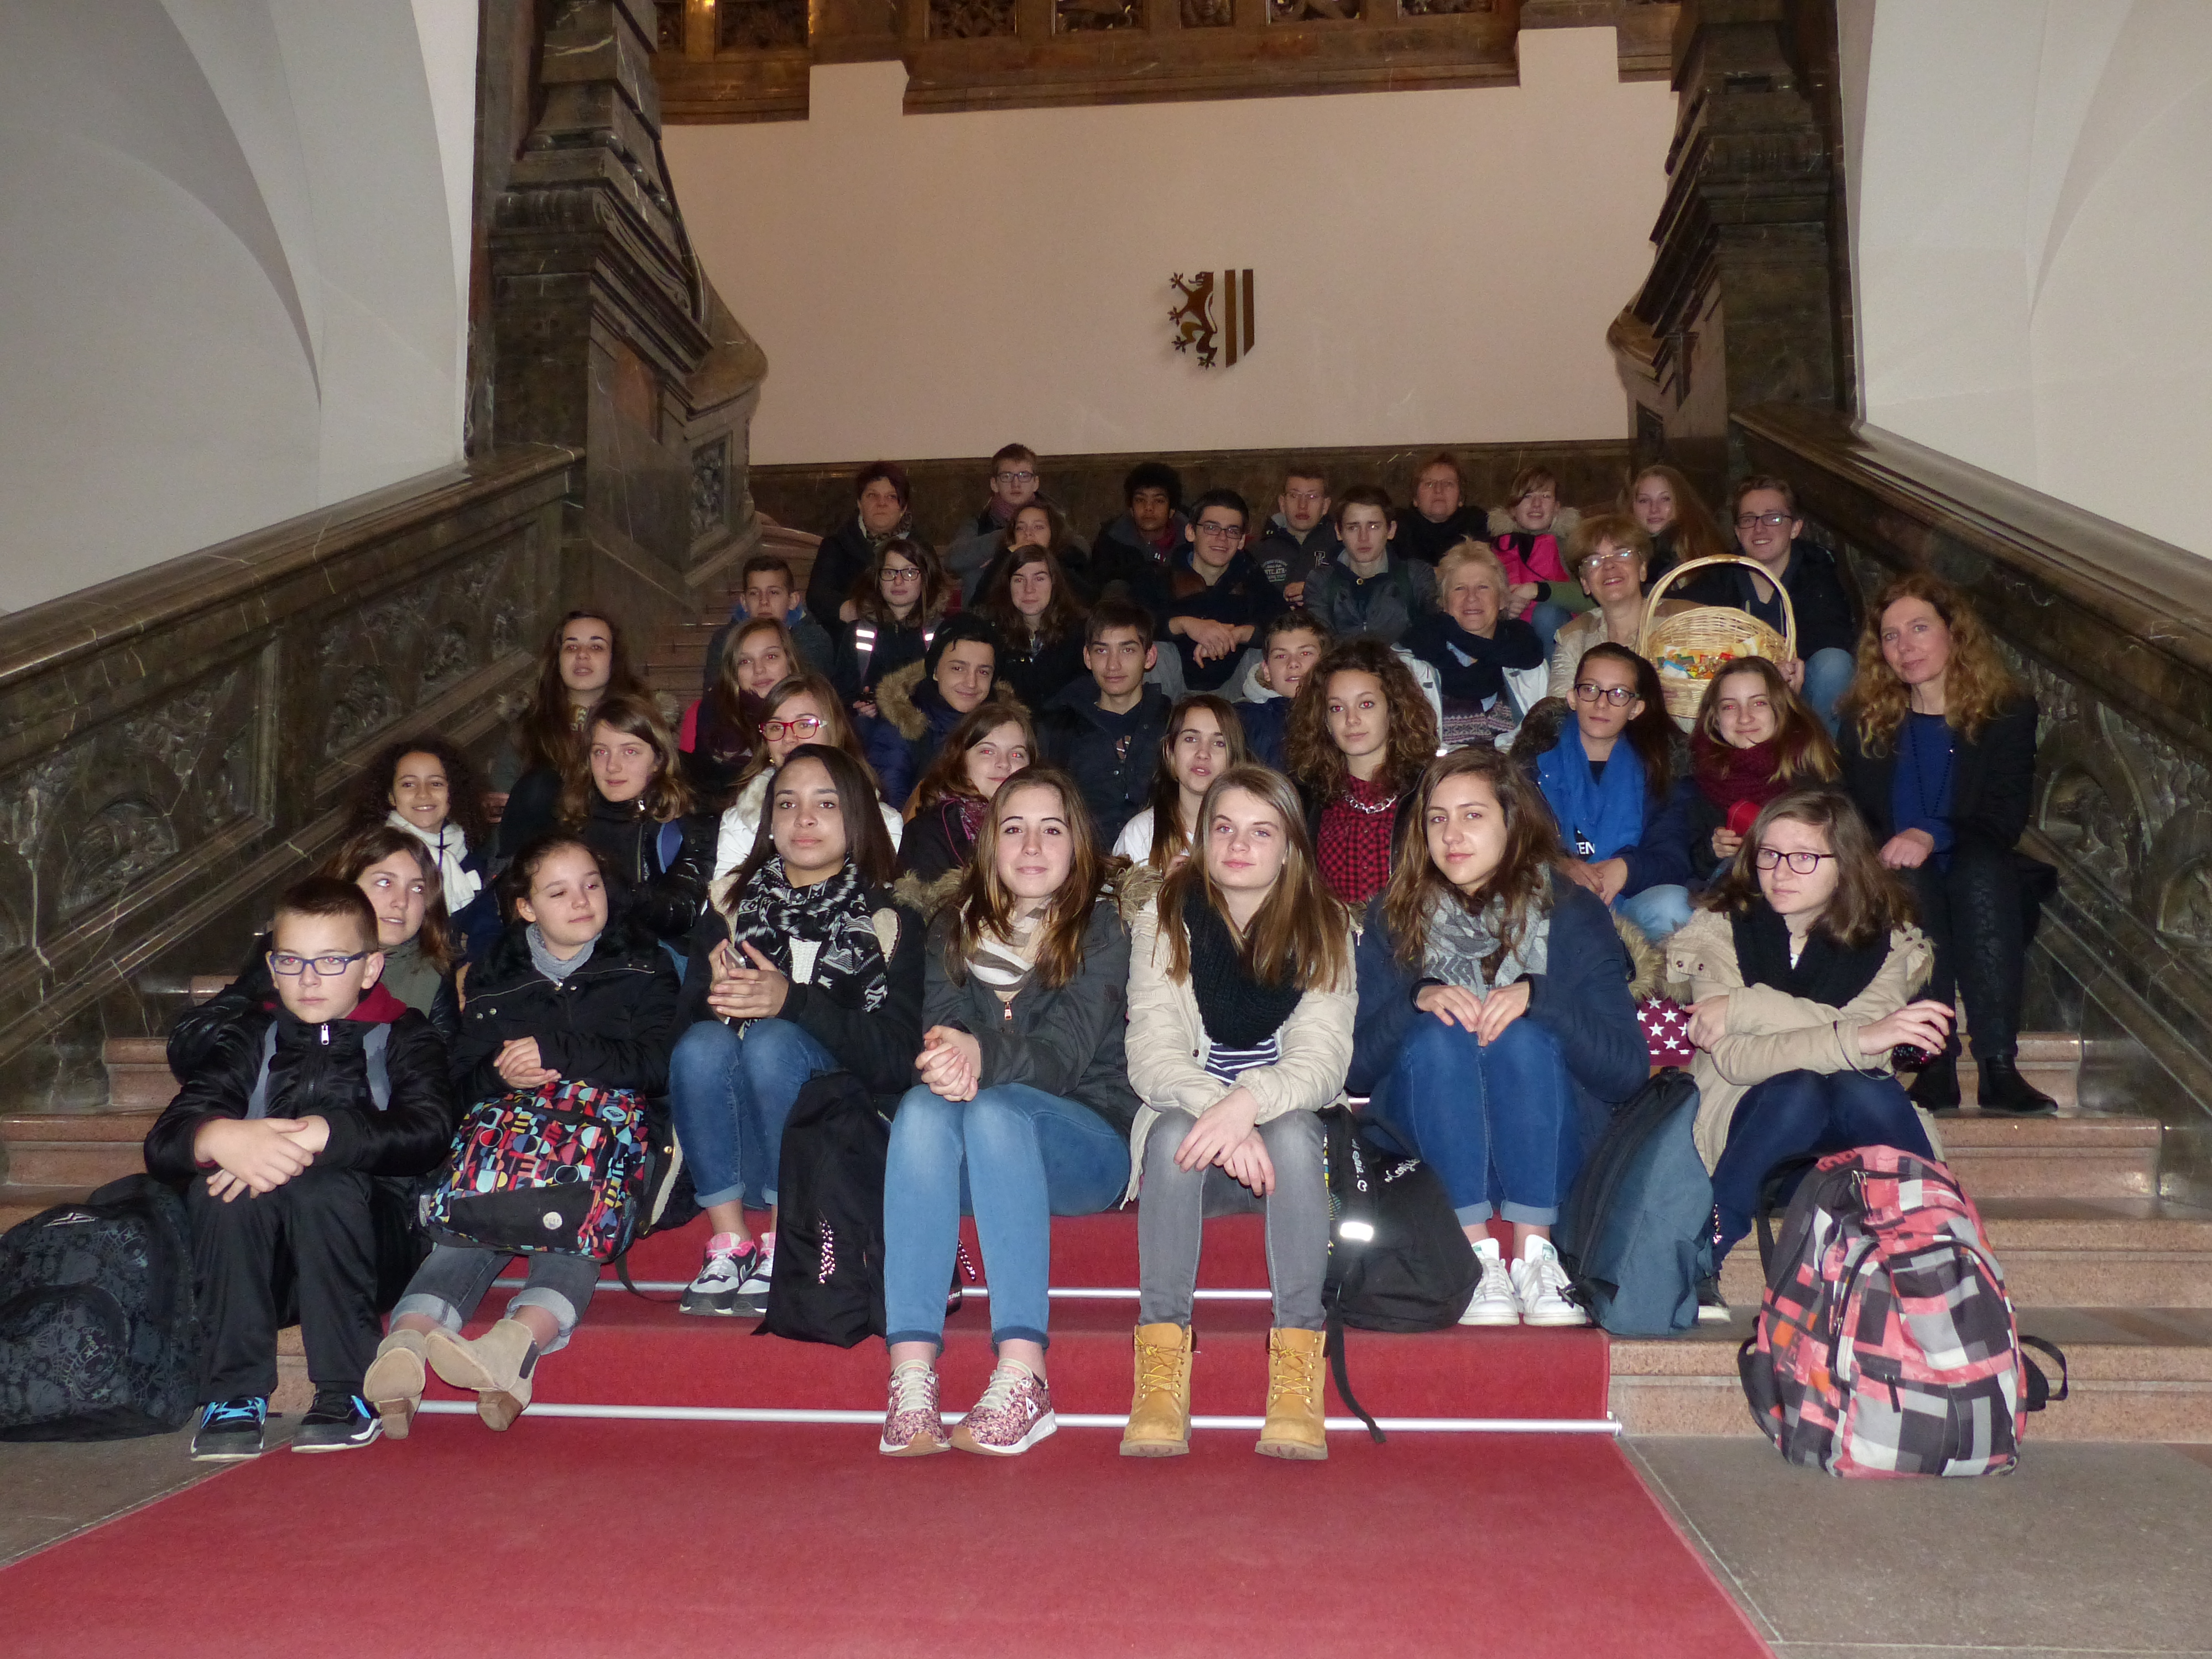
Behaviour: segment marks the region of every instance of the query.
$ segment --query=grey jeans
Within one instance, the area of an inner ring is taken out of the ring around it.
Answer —
[[[393,1317],[410,1314],[427,1316],[458,1334],[513,1256],[509,1251],[437,1243],[393,1309]],[[566,1346],[569,1334],[588,1306],[599,1279],[599,1263],[586,1255],[560,1252],[528,1252],[526,1285],[508,1303],[506,1315],[511,1318],[519,1309],[532,1306],[544,1308],[558,1321],[560,1334],[547,1353]]]
[[[1263,1211],[1275,1326],[1319,1331],[1324,1328],[1322,1291],[1328,1256],[1329,1214],[1323,1159],[1323,1130],[1315,1112],[1293,1110],[1256,1126],[1275,1172],[1275,1190],[1263,1200],[1217,1165],[1190,1172],[1177,1168],[1174,1155],[1197,1120],[1185,1110],[1163,1110],[1146,1137],[1139,1204],[1140,1323],[1190,1324],[1206,1218]]]

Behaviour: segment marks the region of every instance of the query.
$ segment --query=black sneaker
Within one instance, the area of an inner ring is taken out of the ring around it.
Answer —
[[[207,1405],[201,1425],[193,1439],[191,1455],[194,1461],[219,1462],[250,1459],[262,1453],[268,1401],[264,1396],[246,1396]]]
[[[381,1419],[361,1395],[331,1391],[319,1391],[310,1409],[304,1414],[290,1443],[294,1452],[312,1453],[337,1451],[366,1447],[382,1434]]]
[[[1726,1323],[1731,1318],[1731,1310],[1722,1294],[1717,1274],[1699,1280],[1697,1288],[1698,1304],[1697,1317],[1699,1323]]]

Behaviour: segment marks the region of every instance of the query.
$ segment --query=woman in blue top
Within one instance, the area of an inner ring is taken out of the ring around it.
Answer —
[[[1656,672],[1644,659],[1621,646],[1603,641],[1583,653],[1565,710],[1550,701],[1534,712],[1513,744],[1512,755],[1540,789],[1553,811],[1565,852],[1565,874],[1658,941],[1689,920],[1688,867],[1677,836],[1653,834],[1675,782],[1677,733],[1666,709]]]
[[[1602,903],[1558,872],[1560,850],[1542,799],[1518,770],[1493,750],[1473,748],[1439,757],[1428,766],[1401,826],[1391,883],[1371,903],[1357,956],[1358,1012],[1348,1089],[1371,1096],[1371,1115],[1388,1139],[1435,1167],[1482,1262],[1483,1278],[1462,1323],[1582,1325],[1587,1316],[1564,1295],[1567,1281],[1548,1237],[1590,1139],[1648,1075],[1647,1051],[1630,994],[1631,960]],[[1509,1269],[1486,1228],[1493,1212],[1515,1224],[1516,1252]]]
[[[2020,1075],[2015,1061],[2023,991],[2023,961],[2046,867],[2015,850],[2033,801],[2037,704],[2007,671],[1975,613],[1948,583],[1915,572],[1892,580],[1872,608],[1858,649],[1856,676],[1838,708],[1844,782],[1881,842],[1880,861],[1905,878],[1936,956],[1927,996],[1947,1005],[1963,999],[1978,1067],[1981,1109],[2014,1114],[2049,1114],[2056,1104]],[[1934,1110],[1959,1105],[1957,1026],[1944,1053],[1920,1072],[1912,1092],[1917,1103]]]

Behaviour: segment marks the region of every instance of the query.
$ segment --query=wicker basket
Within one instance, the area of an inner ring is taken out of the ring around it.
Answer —
[[[1774,584],[1782,599],[1785,631],[1782,635],[1741,608],[1705,605],[1662,619],[1656,612],[1667,589],[1686,575],[1711,566],[1741,564],[1756,567],[1755,562],[1735,555],[1695,559],[1675,568],[1655,584],[1648,599],[1639,639],[1639,653],[1657,668],[1668,712],[1686,732],[1692,727],[1711,677],[1697,678],[1669,666],[1662,659],[1668,651],[1765,658],[1780,664],[1796,656],[1795,611],[1785,587]]]

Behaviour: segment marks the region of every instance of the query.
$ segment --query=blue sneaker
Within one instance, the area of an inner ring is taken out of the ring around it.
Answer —
[[[192,1443],[191,1456],[194,1461],[214,1462],[245,1460],[258,1455],[264,1449],[264,1433],[268,1409],[265,1396],[245,1396],[209,1404]]]
[[[319,1391],[310,1410],[305,1413],[290,1444],[293,1451],[307,1453],[328,1452],[366,1447],[383,1432],[380,1418],[361,1395],[333,1391]]]

